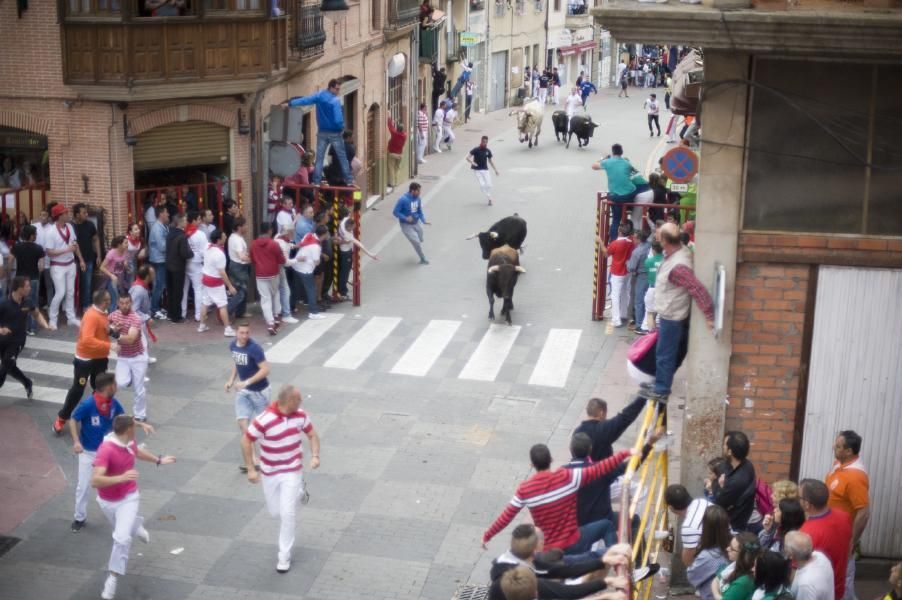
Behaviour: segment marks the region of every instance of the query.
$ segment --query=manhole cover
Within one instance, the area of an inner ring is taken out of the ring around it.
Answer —
[[[458,587],[452,600],[487,600],[490,587],[485,586],[465,584]]]
[[[0,536],[0,558],[4,555],[16,545],[21,539],[9,536]]]

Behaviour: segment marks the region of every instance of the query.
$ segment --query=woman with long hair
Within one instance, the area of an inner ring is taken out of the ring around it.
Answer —
[[[711,582],[715,577],[718,571],[728,563],[727,552],[731,539],[728,514],[721,506],[711,505],[705,511],[703,518],[701,535],[695,558],[692,563],[687,569],[687,579],[699,594],[702,600],[715,600],[711,587]]]
[[[743,532],[734,536],[727,550],[728,559],[733,561],[721,570],[712,581],[711,590],[715,600],[750,600],[755,590],[754,575],[754,568],[756,561],[762,550],[761,546],[755,534],[748,532]]]
[[[791,570],[789,560],[779,553],[771,551],[766,551],[757,558],[754,569],[756,590],[753,596],[756,600],[792,600],[793,596],[790,590],[790,574]]]
[[[782,551],[784,537],[787,532],[800,529],[806,518],[798,498],[785,498],[780,500],[774,510],[773,517],[765,520],[764,527],[758,534],[759,541],[764,549],[778,552]]]
[[[146,259],[147,249],[141,234],[141,226],[137,223],[133,223],[128,226],[126,238],[127,244],[127,257],[124,289],[129,289],[136,278],[138,264]]]

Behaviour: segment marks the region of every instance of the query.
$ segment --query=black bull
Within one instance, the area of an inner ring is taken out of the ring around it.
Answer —
[[[491,251],[507,244],[516,250],[520,250],[527,235],[527,222],[516,214],[503,218],[491,226],[488,231],[476,233],[482,250],[482,256],[484,260],[489,260]]]
[[[519,256],[518,251],[506,245],[492,250],[489,260],[489,264],[486,277],[486,291],[489,303],[489,320],[495,320],[494,305],[495,295],[503,300],[501,314],[509,325],[512,323],[511,312],[514,308],[512,298],[519,274],[526,271],[519,265]]]
[[[574,115],[570,120],[570,127],[568,132],[568,120],[565,111],[555,111],[552,116],[552,121],[554,128],[557,141],[563,139],[568,147],[573,135],[577,136],[579,147],[588,146],[589,138],[593,137],[594,131],[598,125],[592,121],[591,116],[581,115]]]

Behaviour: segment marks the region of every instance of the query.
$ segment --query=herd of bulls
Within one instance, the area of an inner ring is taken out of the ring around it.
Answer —
[[[511,312],[514,308],[512,298],[519,274],[526,273],[519,261],[519,255],[522,251],[527,232],[526,221],[516,214],[502,219],[491,226],[488,231],[472,235],[467,239],[478,238],[482,251],[483,259],[488,260],[486,279],[486,292],[489,303],[489,320],[495,320],[494,306],[495,297],[501,298],[503,303],[501,314],[510,326],[512,322]]]
[[[566,112],[562,110],[557,110],[551,115],[557,142],[564,141],[567,149],[573,136],[577,137],[579,147],[587,146],[598,126],[588,114],[578,114],[568,119]],[[527,99],[521,108],[512,111],[509,115],[516,115],[517,119],[518,138],[521,143],[527,142],[530,148],[537,145],[543,120],[544,108],[541,102],[537,99]]]

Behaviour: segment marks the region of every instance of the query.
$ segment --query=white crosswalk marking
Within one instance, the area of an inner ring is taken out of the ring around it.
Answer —
[[[60,405],[64,403],[68,391],[67,389],[55,388],[33,385],[33,400],[47,402]],[[7,381],[0,390],[0,395],[15,398],[17,397],[26,398],[26,394],[23,386],[17,381],[8,378]]]
[[[565,387],[568,375],[574,359],[581,335],[581,330],[569,329],[551,329],[529,380],[528,384],[555,387]]]
[[[492,324],[485,334],[474,352],[457,378],[486,381],[494,381],[521,330],[520,326],[515,326]]]
[[[36,374],[59,377],[69,379],[73,377],[74,371],[71,362],[65,363],[53,362],[35,359],[24,358],[20,356],[17,361],[17,365],[20,370],[29,374]]]
[[[75,342],[50,338],[36,337],[29,337],[26,342],[24,352],[31,350],[43,350],[63,353],[74,356],[76,346]]]
[[[266,352],[267,361],[285,364],[290,363],[305,350],[315,342],[342,318],[343,314],[330,314],[326,319],[318,320],[306,320],[298,327]]]
[[[334,354],[326,362],[324,366],[333,368],[352,369],[358,368],[366,359],[393,330],[400,323],[401,319],[394,317],[373,317],[349,340]]]
[[[431,320],[414,342],[392,368],[390,373],[418,376],[425,376],[451,340],[461,324],[461,321],[441,320]]]

